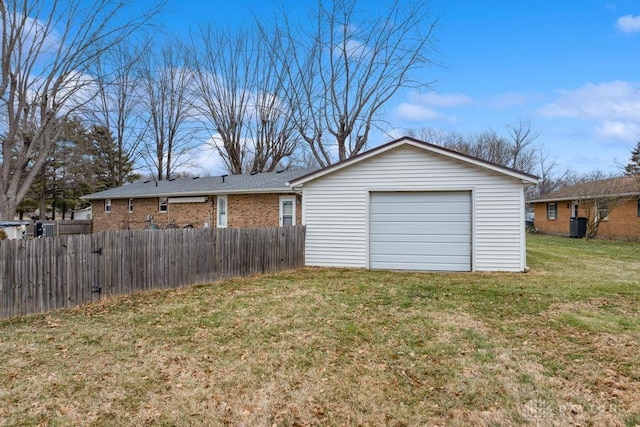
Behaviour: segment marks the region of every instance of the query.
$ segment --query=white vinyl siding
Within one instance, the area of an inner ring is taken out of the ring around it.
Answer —
[[[306,264],[316,266],[337,266],[369,268],[369,200],[371,192],[390,191],[462,191],[471,192],[472,228],[472,269],[476,271],[523,271],[525,267],[524,205],[523,186],[519,179],[508,176],[409,145],[403,145],[307,183],[303,184],[303,223],[306,227]]]

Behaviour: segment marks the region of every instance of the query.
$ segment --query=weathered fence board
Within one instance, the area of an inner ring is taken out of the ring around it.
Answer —
[[[305,230],[303,226],[253,229],[181,229],[126,231],[112,231],[95,234],[75,235],[29,240],[0,240],[0,317],[6,318],[75,306],[113,295],[128,294],[144,290],[174,288],[216,281],[225,278],[272,272],[304,266],[304,248]]]
[[[92,220],[58,220],[56,221],[42,221],[46,226],[50,228],[50,233],[54,236],[81,234],[87,234],[91,233],[92,227]],[[34,235],[34,224],[29,224],[27,227],[27,235],[32,236]]]

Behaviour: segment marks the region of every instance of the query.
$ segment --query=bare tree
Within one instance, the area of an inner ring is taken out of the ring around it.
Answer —
[[[129,3],[104,0],[85,2],[81,0],[48,1],[7,0],[0,2],[2,41],[0,64],[0,120],[2,151],[0,158],[0,218],[13,218],[17,206],[23,199],[46,160],[61,132],[61,124],[67,116],[75,113],[91,99],[93,90],[93,78],[87,73],[91,64],[149,20],[156,11],[132,13],[127,7]]]
[[[456,132],[446,132],[428,128],[423,128],[413,133],[425,141],[503,166],[511,168],[527,173],[535,173],[543,156],[547,157],[538,146],[533,145],[539,134],[532,129],[529,120],[521,120],[517,123],[506,126],[510,138],[505,138],[492,129],[477,133],[471,133],[465,136]]]
[[[250,152],[250,169],[252,173],[273,171],[278,167],[286,168],[285,159],[289,159],[289,166],[293,154],[299,144],[299,136],[295,131],[293,117],[287,105],[283,101],[282,96],[287,89],[278,75],[274,73],[268,62],[264,61],[260,64],[262,69],[260,83],[255,92],[249,131],[252,150]]]
[[[512,144],[506,139],[497,134],[494,130],[489,130],[478,133],[471,133],[465,136],[454,132],[440,136],[437,145],[441,145],[446,148],[454,150],[464,154],[488,161],[502,166],[511,167],[512,161]]]
[[[570,171],[566,170],[560,173],[557,171],[558,165],[555,159],[551,157],[549,149],[545,147],[540,147],[537,151],[538,156],[536,174],[539,178],[539,182],[537,186],[530,189],[526,195],[527,199],[548,194],[570,185],[572,179],[572,175]]]
[[[465,139],[463,135],[457,132],[447,132],[432,128],[424,127],[417,130],[408,130],[407,135],[432,144],[452,149],[456,149],[453,147],[461,146],[465,143]]]
[[[113,187],[123,185],[130,174],[129,166],[131,162],[135,163],[139,160],[141,153],[141,146],[147,127],[147,122],[142,114],[142,99],[136,74],[142,58],[142,46],[149,44],[144,41],[139,47],[127,42],[122,42],[103,57],[95,61],[93,71],[97,93],[87,114],[89,121],[98,127],[105,127],[110,130],[115,147],[114,160]]]
[[[143,149],[143,159],[157,180],[170,179],[179,168],[191,164],[189,155],[194,145],[194,139],[197,129],[194,119],[194,103],[192,87],[194,83],[193,74],[186,66],[186,50],[176,42],[163,46],[158,53],[148,51],[139,70],[143,105],[145,111],[148,129],[145,135],[145,141]]]
[[[521,171],[533,171],[537,163],[539,153],[539,149],[533,145],[539,134],[536,130],[532,129],[530,120],[520,118],[516,123],[507,124],[506,127],[512,143],[510,148],[511,154],[511,162],[510,167]]]
[[[283,72],[278,73],[269,56],[268,45],[259,34],[246,31],[233,32],[214,28],[202,27],[198,36],[194,41],[192,67],[196,72],[196,85],[201,113],[212,137],[213,145],[223,160],[229,172],[233,174],[243,173],[247,169],[252,172],[273,171],[283,160],[292,155],[297,145],[298,137],[294,130],[291,111],[284,98],[285,93],[290,90]]]
[[[312,22],[304,22],[294,28],[284,11],[276,29],[277,37],[271,40],[274,64],[285,72],[291,83],[287,94],[298,131],[321,167],[352,157],[362,151],[366,146],[371,128],[377,125],[380,111],[401,88],[428,87],[429,83],[412,80],[412,71],[432,64],[433,33],[438,21],[430,18],[428,5],[422,1],[408,3],[397,0],[373,10],[367,5],[356,0],[334,0],[329,2],[318,0],[316,13]],[[263,34],[269,34],[269,30],[263,28]],[[367,7],[367,13],[360,9]]]

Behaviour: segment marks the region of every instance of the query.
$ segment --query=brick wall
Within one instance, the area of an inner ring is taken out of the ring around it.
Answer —
[[[640,240],[640,220],[637,209],[637,200],[633,200],[617,207],[611,211],[607,220],[600,222],[597,235],[601,237],[605,237],[621,239],[627,239]]]
[[[557,218],[554,220],[547,219],[547,203],[538,203],[534,204],[534,224],[539,231],[544,233],[558,235],[569,236],[570,228],[570,221],[571,215],[570,202],[556,202],[557,210]],[[566,207],[568,203],[570,207]]]
[[[93,232],[128,229],[143,229],[148,223],[146,219],[148,215],[152,215],[154,223],[164,229],[169,222],[174,221],[181,228],[189,224],[196,228],[201,228],[209,221],[211,226],[216,226],[216,211],[217,201],[215,196],[209,196],[207,201],[203,203],[169,203],[167,212],[158,212],[158,198],[134,199],[134,209],[132,213],[128,213],[128,199],[111,199],[111,213],[104,212],[104,200],[97,200],[92,203]],[[228,227],[242,228],[251,227],[277,227],[279,223],[279,201],[281,196],[295,196],[291,194],[248,194],[246,195],[228,195]],[[301,224],[301,199],[296,195],[296,224]]]
[[[601,221],[599,227],[597,236],[607,238],[640,240],[640,218],[637,211],[637,200],[632,200],[622,205],[617,207],[610,212],[608,220]],[[570,231],[571,205],[571,201],[557,202],[557,220],[547,220],[547,203],[538,203],[534,204],[535,219],[535,225],[538,230],[544,233],[568,236]],[[586,216],[585,212],[580,210],[579,215]]]
[[[228,195],[228,226],[240,228],[255,227],[275,227],[279,226],[280,218],[280,196],[294,196],[290,194],[245,194],[243,195]],[[301,224],[301,203],[299,197],[295,195],[296,199],[296,225]]]
[[[207,221],[211,212],[212,221],[215,217],[215,211],[210,200],[202,203],[169,204],[167,212],[159,212],[158,198],[147,198],[143,199],[134,199],[133,213],[128,213],[128,199],[111,199],[111,213],[104,212],[104,200],[93,202],[92,214],[93,218],[93,232],[112,230],[133,229],[142,229],[150,223],[146,220],[148,214],[153,216],[153,222],[163,228],[171,221],[175,221],[180,228],[190,224],[197,228],[202,228]]]

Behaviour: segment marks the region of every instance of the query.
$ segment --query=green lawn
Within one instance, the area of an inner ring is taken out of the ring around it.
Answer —
[[[232,425],[236,426],[309,425],[582,425],[631,426],[640,424],[640,243],[573,240],[533,235],[529,237],[529,274],[457,274],[376,272],[344,269],[304,269],[270,276],[249,278],[180,290],[144,293],[69,310],[0,322],[0,425]]]

